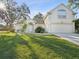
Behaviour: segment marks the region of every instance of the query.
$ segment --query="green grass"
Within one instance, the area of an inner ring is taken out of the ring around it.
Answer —
[[[37,35],[29,34],[23,35],[19,35],[12,33],[14,34],[10,33],[5,33],[8,35],[3,34],[5,35],[0,35],[0,59],[79,59],[79,46],[73,44],[65,40],[59,38],[53,35]]]

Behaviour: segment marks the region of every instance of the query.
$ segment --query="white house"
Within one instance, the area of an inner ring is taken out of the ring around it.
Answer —
[[[64,5],[65,4],[61,4],[59,5],[55,8],[49,11],[47,14],[45,18],[45,28],[48,33],[71,33],[75,32],[75,26],[73,20],[74,20],[74,16],[72,10],[71,10]]]
[[[44,18],[44,22],[40,23],[36,23],[35,25],[35,23],[31,26],[35,26],[33,27],[35,28],[30,30],[36,30],[35,29],[40,26],[41,27],[42,27],[47,31],[45,32],[52,33],[71,33],[75,32],[75,25],[73,21],[74,20],[74,16],[72,10],[68,8],[63,4],[58,5],[56,8],[55,8],[51,10],[48,12],[47,13]],[[33,31],[33,32],[34,32],[35,31]]]
[[[30,18],[29,17],[27,21],[26,19],[27,27],[25,32],[28,33],[34,33],[36,28],[39,27],[43,27],[44,28],[46,32],[51,33],[71,33],[75,32],[75,26],[73,20],[74,20],[74,16],[72,10],[71,10],[64,5],[65,4],[61,4],[59,5],[55,8],[51,10],[48,12],[47,13],[44,18],[43,22],[41,23],[37,23],[33,20]],[[21,27],[21,25],[19,24],[15,24],[14,27],[16,32],[18,32]]]

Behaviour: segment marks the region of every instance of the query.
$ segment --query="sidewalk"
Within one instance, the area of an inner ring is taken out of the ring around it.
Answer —
[[[54,34],[60,37],[65,39],[66,40],[67,40],[75,44],[79,45],[79,34]]]

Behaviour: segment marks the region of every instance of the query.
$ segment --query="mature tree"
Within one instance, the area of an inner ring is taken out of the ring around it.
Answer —
[[[21,32],[24,33],[26,29],[27,25],[27,21],[26,23],[27,18],[31,17],[29,16],[30,12],[30,10],[28,6],[24,3],[19,7],[18,6],[17,11],[19,11],[19,20],[20,18],[19,22],[16,23],[22,24]]]
[[[3,20],[6,22],[7,29],[8,28],[12,30],[13,25],[13,21],[14,22],[16,18],[16,13],[17,15],[16,10],[16,3],[12,0],[7,0],[5,1],[6,2],[2,1],[4,5],[5,3],[6,10],[1,10],[0,8],[0,16],[2,19]]]
[[[79,19],[75,19],[77,20],[74,20],[75,24],[75,32],[79,33]]]
[[[74,8],[79,8],[79,0],[68,0],[68,6]]]
[[[79,0],[68,0],[68,7],[72,9],[74,11],[74,15],[75,15],[79,13],[77,12],[79,9]]]
[[[18,17],[19,15],[19,19],[23,19],[27,20],[27,17],[31,17],[28,15],[30,14],[30,10],[28,6],[27,6],[24,2],[21,6],[17,7],[17,10],[19,14]]]
[[[79,13],[78,14],[79,7],[79,0],[68,0],[68,7],[70,8],[74,11],[75,17],[77,13],[78,15]],[[75,26],[75,32],[78,32],[79,34],[79,19],[75,19],[77,20],[74,20]]]
[[[28,13],[29,15],[30,11],[26,4],[23,3],[19,8],[17,4],[14,0],[5,0],[1,2],[4,2],[6,9],[7,10],[1,10],[0,8],[0,16],[6,23],[8,28],[9,27],[11,30],[13,27],[13,25],[16,19],[17,20],[19,21],[19,19],[27,19],[27,16],[29,16]]]
[[[38,13],[38,14],[34,16],[33,20],[37,23],[39,24],[43,24],[44,22],[43,15],[40,13]]]

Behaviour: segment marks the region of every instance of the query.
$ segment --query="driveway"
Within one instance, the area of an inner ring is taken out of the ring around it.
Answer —
[[[66,33],[60,34],[62,33],[53,33],[56,35],[62,38],[64,38],[64,39],[69,41],[75,44],[79,45],[79,34],[73,34],[75,33],[70,34]]]

